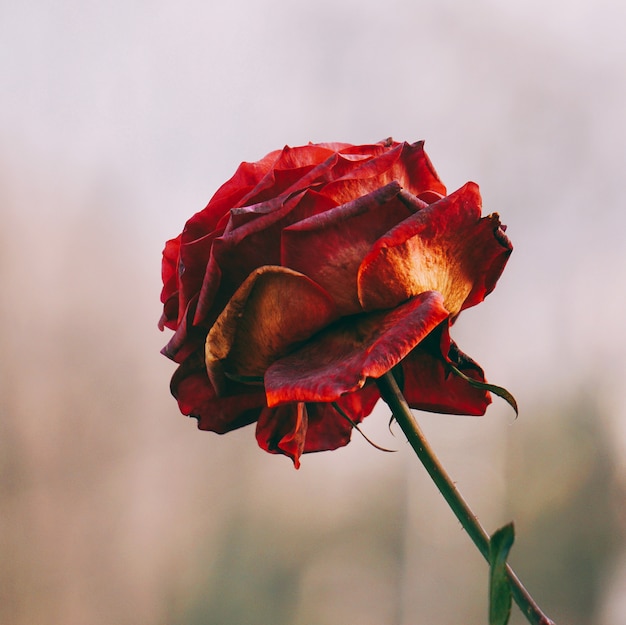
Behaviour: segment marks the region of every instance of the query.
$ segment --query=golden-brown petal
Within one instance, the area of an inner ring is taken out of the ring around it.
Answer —
[[[293,353],[278,360],[270,366],[265,374],[265,386],[268,406],[297,401],[314,402],[333,402],[346,393],[353,392],[363,387],[368,377],[378,378],[394,367],[442,321],[448,317],[448,313],[443,306],[441,294],[434,292],[423,293],[390,311],[361,314],[343,318]]]
[[[494,286],[512,249],[501,230],[497,215],[481,218],[481,200],[477,185],[468,183],[461,189],[417,212],[376,242],[360,267],[358,281],[359,297],[364,310],[372,310],[390,308],[424,291],[435,290],[443,294],[446,308],[454,318],[464,307],[478,303]]]
[[[262,376],[268,366],[333,321],[337,316],[335,304],[330,297],[321,287],[304,275],[283,267],[265,266],[254,271],[236,292],[209,332],[206,341],[206,364],[210,379],[218,390],[222,388],[224,372],[240,376]]]

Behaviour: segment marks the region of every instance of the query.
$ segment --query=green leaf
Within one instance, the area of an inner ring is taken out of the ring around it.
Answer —
[[[507,625],[510,615],[512,600],[511,587],[507,572],[507,558],[514,541],[514,527],[512,522],[494,532],[490,539],[489,552],[490,573],[489,580],[489,625]]]
[[[476,388],[486,390],[502,398],[514,409],[516,416],[518,415],[518,408],[517,403],[513,395],[509,391],[502,387],[487,383],[484,383],[467,376],[453,365],[449,364],[452,371],[471,385]]]

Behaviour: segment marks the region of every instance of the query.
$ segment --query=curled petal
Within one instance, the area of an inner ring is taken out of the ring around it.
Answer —
[[[254,162],[245,162],[241,163],[234,175],[217,190],[205,208],[194,215],[186,224],[182,242],[189,242],[202,237],[214,230],[224,214],[234,207],[242,206],[248,196],[264,177],[269,173],[282,152],[278,150],[268,154],[261,160]]]
[[[177,400],[181,413],[198,419],[198,429],[211,431],[222,434],[244,426],[256,421],[265,403],[264,389],[246,385],[237,385],[233,383],[230,389],[231,395],[224,397],[218,397],[207,376],[202,352],[198,351],[178,367],[171,380],[171,392]]]
[[[431,194],[444,196],[447,192],[446,187],[441,181],[430,159],[424,150],[424,141],[419,141],[412,144],[406,142],[402,143],[402,152],[395,169],[394,175],[404,189],[421,198],[426,200]]]
[[[390,148],[399,144],[390,137],[373,144],[354,145],[346,143],[334,142],[317,144],[339,152],[343,155],[349,155],[359,157],[370,157],[379,155]]]
[[[300,457],[304,450],[308,421],[308,413],[306,405],[301,401],[272,408],[265,408],[260,414],[256,430],[256,436],[259,446],[267,451],[286,455],[292,459],[296,470],[300,465]]]
[[[357,291],[357,272],[363,258],[377,239],[414,211],[398,198],[401,188],[398,183],[394,182],[353,201],[313,216],[287,227],[282,233],[281,248],[281,264],[307,275],[324,288],[334,298],[343,316],[361,311]]]
[[[164,309],[163,314],[159,322],[159,327],[162,331],[165,327],[175,330],[178,326],[179,298],[179,288],[178,269],[181,235],[167,242],[163,252],[162,265],[162,275],[163,287],[161,293],[161,301],[164,305]]]
[[[260,447],[271,453],[285,454],[293,460],[295,467],[299,467],[301,454],[336,449],[347,444],[350,440],[353,427],[351,423],[339,414],[332,404],[295,402],[264,409],[260,414],[256,430],[256,437]],[[379,397],[376,385],[367,385],[363,389],[340,398],[337,402],[344,413],[355,423],[360,423],[373,409]]]
[[[297,351],[277,361],[269,367],[265,375],[265,382],[268,407],[294,401],[317,402],[332,402],[346,393],[355,391],[363,387],[368,377],[378,378],[396,365],[448,315],[439,293],[429,291],[418,296],[390,311],[362,314],[344,318],[335,323]]]
[[[304,453],[323,451],[335,449],[346,445],[350,440],[353,429],[353,425],[340,415],[331,403],[308,403],[309,421]],[[358,424],[371,413],[380,397],[377,387],[373,384],[366,384],[363,388],[353,393],[347,394],[339,398],[335,402],[354,424]]]
[[[415,213],[376,242],[361,264],[358,279],[359,297],[364,310],[391,308],[423,291],[436,290],[443,294],[445,305],[454,318],[462,309],[480,302],[493,288],[505,265],[512,248],[500,228],[500,223],[497,214],[480,219],[481,201],[477,185],[468,182],[463,188]]]
[[[236,290],[253,270],[265,265],[280,265],[280,243],[282,230],[292,224],[307,218],[321,211],[326,211],[335,207],[335,202],[310,190],[290,197],[286,200],[282,197],[257,205],[234,211],[229,224],[225,233],[214,241],[200,292],[198,305],[193,323],[210,326]]]
[[[388,148],[329,184],[322,190],[323,194],[331,197],[340,204],[350,201],[394,181],[398,182],[401,186],[417,196],[423,193],[430,192],[445,195],[446,189],[440,180],[432,164],[423,149],[423,141],[412,144],[404,143],[392,143]]]
[[[193,326],[192,321],[198,300],[197,295],[192,298],[183,314],[180,318],[176,331],[167,344],[161,351],[162,354],[176,362],[181,363],[200,346],[203,344],[206,334],[206,330]]]
[[[306,188],[311,182],[310,177],[307,181],[307,174],[323,163],[331,163],[336,157],[333,151],[322,146],[314,144],[310,145],[293,147],[285,146],[271,168],[264,177],[240,202],[237,206],[243,206],[261,202],[293,191],[294,185],[300,190]],[[305,183],[299,182],[305,178]]]
[[[211,257],[213,244],[222,233],[221,230],[215,230],[204,236],[181,245],[179,265],[179,276],[181,288],[179,311],[180,317],[194,298],[198,302],[198,294],[203,284],[207,269],[207,265]]]
[[[404,379],[403,391],[410,408],[441,413],[482,416],[491,402],[491,396],[486,390],[473,387],[468,382],[452,372],[448,364],[451,363],[469,377],[481,382],[486,382],[482,368],[470,358],[458,349],[455,343],[449,337],[448,324],[444,323],[424,341],[413,350],[402,362],[402,371]]]
[[[267,266],[255,270],[236,292],[209,332],[206,341],[206,363],[210,379],[218,390],[223,386],[223,372],[244,376],[262,376],[269,365],[333,321],[337,316],[335,304],[324,290],[304,275],[283,267]]]

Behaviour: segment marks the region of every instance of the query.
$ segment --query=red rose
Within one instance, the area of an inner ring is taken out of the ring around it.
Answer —
[[[456,347],[449,337],[449,326],[461,311],[480,302],[495,286],[512,249],[496,214],[481,218],[481,201],[477,185],[471,182],[448,196],[420,142],[411,145],[390,140],[372,145],[314,144],[273,152],[256,163],[242,163],[233,177],[218,190],[204,210],[191,217],[180,236],[166,243],[163,258],[163,314],[159,325],[176,331],[162,353],[180,364],[170,385],[183,413],[197,418],[201,429],[224,433],[256,421],[257,443],[269,452],[289,455],[298,467],[301,453],[332,449],[348,444],[353,426],[371,412],[380,394],[372,381],[396,366],[410,407],[437,412],[481,415],[491,401],[488,393],[452,372],[451,364],[467,376],[484,383],[483,370]]]

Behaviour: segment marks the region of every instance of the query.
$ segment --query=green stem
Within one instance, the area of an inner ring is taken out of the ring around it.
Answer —
[[[450,478],[432,449],[415,419],[392,373],[388,372],[377,381],[382,398],[389,405],[396,420],[422,463],[459,521],[483,556],[488,562],[490,538]],[[544,614],[525,588],[509,565],[507,565],[507,571],[511,586],[513,598],[531,625],[554,625],[553,621]]]

